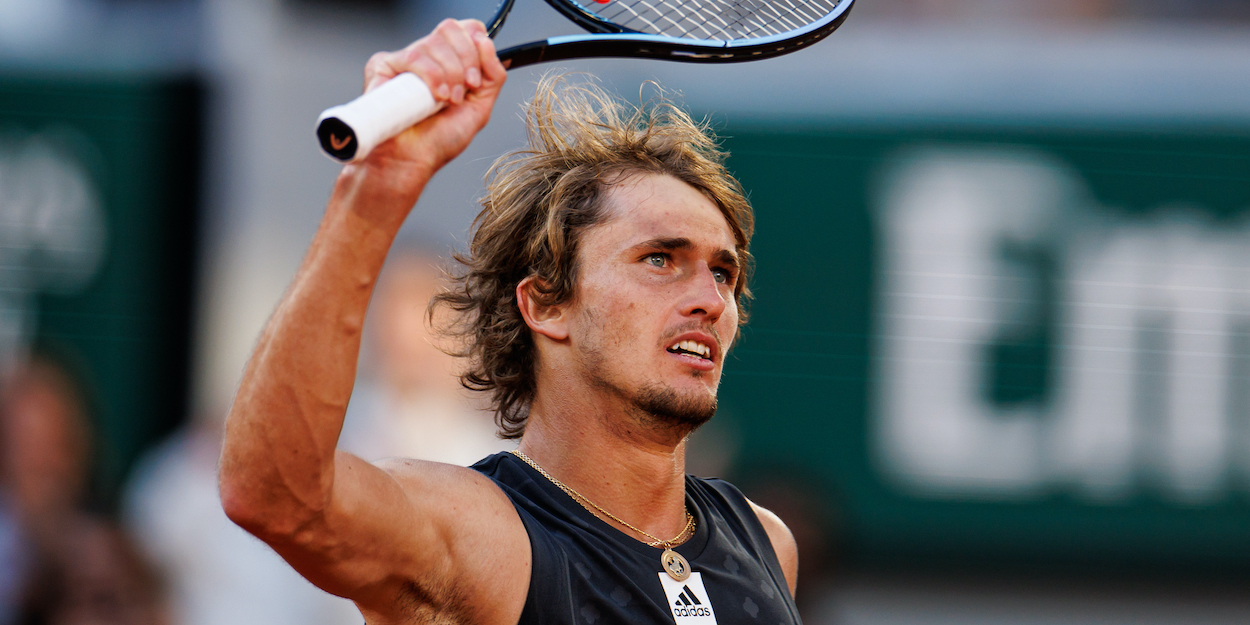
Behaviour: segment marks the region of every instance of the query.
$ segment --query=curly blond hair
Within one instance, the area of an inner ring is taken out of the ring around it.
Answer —
[[[610,186],[633,174],[667,174],[699,190],[719,207],[733,233],[744,270],[734,289],[740,325],[746,321],[747,282],[751,261],[748,249],[753,229],[753,213],[741,187],[724,166],[725,153],[706,122],[698,122],[663,96],[636,107],[614,98],[592,82],[571,80],[566,76],[546,76],[539,82],[534,99],[525,105],[528,147],[502,156],[487,173],[487,192],[474,225],[469,253],[454,256],[462,266],[449,289],[434,297],[428,311],[431,321],[441,306],[454,312],[443,331],[459,339],[454,354],[469,359],[460,381],[468,389],[489,392],[501,438],[518,438],[523,434],[536,388],[534,341],[516,303],[515,292],[520,281],[533,276],[539,304],[556,305],[569,301],[575,293],[578,274],[578,245],[583,233],[606,220],[603,198]]]

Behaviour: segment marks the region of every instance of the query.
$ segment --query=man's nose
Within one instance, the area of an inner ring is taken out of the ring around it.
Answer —
[[[696,265],[695,270],[690,274],[689,287],[685,294],[687,298],[682,307],[682,314],[687,315],[703,315],[714,321],[724,312],[727,302],[721,290],[721,286],[711,268],[705,261],[699,261]]]

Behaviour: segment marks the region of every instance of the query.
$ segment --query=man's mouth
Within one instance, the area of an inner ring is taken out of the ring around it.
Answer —
[[[668,352],[676,354],[685,354],[710,361],[712,351],[710,347],[700,342],[689,340],[684,340],[674,344],[667,349]]]

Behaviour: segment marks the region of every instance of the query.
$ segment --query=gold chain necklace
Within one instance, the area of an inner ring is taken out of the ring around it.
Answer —
[[[669,540],[664,540],[638,528],[614,515],[552,476],[520,450],[512,450],[510,453],[522,460],[589,511],[597,511],[627,528],[650,539],[649,546],[665,548],[661,556],[662,569],[677,581],[685,581],[690,575],[691,569],[686,559],[672,549],[683,542],[683,538],[693,534],[695,520],[692,514],[686,509],[686,524],[677,536]]]

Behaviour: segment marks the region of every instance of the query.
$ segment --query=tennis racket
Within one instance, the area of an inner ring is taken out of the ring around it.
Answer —
[[[547,0],[548,4],[591,34],[554,37],[508,48],[498,53],[502,64],[509,69],[550,61],[578,58],[631,57],[698,63],[730,63],[777,57],[806,47],[829,35],[846,20],[854,0]],[[415,74],[403,73],[347,104],[325,110],[317,121],[317,136],[327,155],[346,163],[364,158],[375,147],[438,111],[443,106]],[[515,0],[502,0],[485,26],[492,37],[503,24]]]

